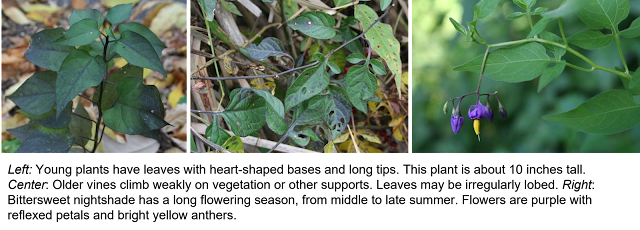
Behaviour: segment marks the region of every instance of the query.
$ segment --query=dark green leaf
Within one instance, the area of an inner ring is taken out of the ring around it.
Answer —
[[[61,67],[56,82],[56,104],[58,116],[64,107],[70,101],[74,98],[81,92],[90,87],[99,85],[106,73],[106,65],[100,56],[94,57],[90,56],[86,51],[80,50],[74,51],[66,58]]]
[[[351,42],[344,47],[352,53],[356,53],[364,55],[363,50],[362,44],[359,42]],[[351,29],[347,26],[343,25],[341,25],[340,29],[342,32],[346,41],[350,40],[359,35]]]
[[[542,74],[538,85],[538,92],[541,92],[544,87],[545,87],[551,82],[561,75],[561,74],[564,70],[566,66],[566,62],[562,61],[557,63],[552,67],[545,69]]]
[[[84,49],[92,56],[102,56],[104,53],[104,46],[103,46],[101,41],[94,41],[89,44],[89,49]],[[107,59],[110,59],[116,55],[114,46],[112,44],[108,46],[107,54]]]
[[[55,103],[55,91],[56,73],[52,71],[35,72],[34,75],[29,78],[12,94],[7,97],[23,110],[31,114],[37,115],[41,115],[50,111]]]
[[[145,26],[139,23],[135,22],[128,22],[130,23],[125,23],[118,26],[119,31],[122,33],[125,31],[132,31],[142,36],[148,40],[153,47],[157,55],[157,56],[161,56],[162,52],[163,49],[167,46],[157,37],[155,33],[154,33]]]
[[[263,98],[266,103],[267,109],[266,114],[266,118],[267,124],[271,130],[277,133],[282,135],[286,132],[287,126],[285,122],[284,111],[284,107],[281,101],[277,98],[266,91],[261,90],[257,89],[249,89],[258,96]]]
[[[319,141],[320,141],[319,137],[317,135],[311,128],[307,127],[300,132],[293,130],[288,133],[289,137],[299,146],[304,147],[308,145],[310,141],[310,140]]]
[[[620,32],[620,35],[625,38],[635,38],[639,36],[640,36],[640,18],[636,18],[632,23],[629,28],[626,29]]]
[[[374,73],[378,75],[385,75],[387,74],[385,66],[382,62],[376,59],[371,59],[370,62],[370,64],[372,68]]]
[[[340,88],[336,86],[333,85],[329,86],[330,92],[329,94],[325,95],[328,104],[324,119],[332,133],[332,140],[342,133],[349,123],[351,118],[352,107],[349,103],[347,94]]]
[[[241,12],[237,9],[237,7],[231,2],[226,1],[228,0],[220,0],[220,2],[225,9],[230,12],[239,16],[242,16]]]
[[[206,17],[207,21],[213,21],[214,19],[215,11],[217,0],[198,0],[198,2],[203,9],[204,7],[204,13]]]
[[[368,67],[357,65],[350,68],[346,75],[346,89],[349,99],[354,106],[359,110],[367,114],[367,105],[366,100],[374,95],[377,88],[377,78],[369,71]]]
[[[632,75],[632,77],[628,85],[628,89],[631,91],[635,91],[640,90],[640,71],[638,71],[639,69]]]
[[[494,12],[500,2],[500,0],[482,0],[474,6],[474,19],[476,20],[483,19],[490,15],[490,14]]]
[[[85,45],[89,44],[97,39],[100,35],[99,27],[96,21],[92,19],[84,19],[76,23],[71,26],[68,31],[65,32],[65,36],[55,41],[55,44],[58,44],[70,46],[78,46]]]
[[[149,41],[144,37],[135,32],[127,30],[121,33],[120,39],[114,43],[116,53],[125,59],[130,64],[157,71],[166,76],[167,74],[155,50]]]
[[[558,19],[556,18],[566,17],[572,15],[583,7],[584,1],[582,0],[565,0],[562,5],[560,5],[557,9],[550,11],[545,12],[541,14],[544,17]]]
[[[604,35],[603,33],[598,30],[585,30],[571,36],[567,38],[568,42],[584,49],[593,50],[609,46],[613,39],[613,35],[611,34]]]
[[[542,32],[545,29],[549,22],[553,20],[552,18],[543,18],[537,22],[533,27],[531,31],[528,35],[527,38],[531,38]]]
[[[53,42],[64,36],[64,30],[60,28],[54,29],[45,29],[33,35],[31,44],[24,55],[26,59],[36,65],[49,70],[58,71],[64,60],[75,48],[70,46],[55,44]]]
[[[244,137],[252,134],[261,129],[266,123],[265,114],[267,113],[267,109],[265,105],[265,99],[259,96],[250,90],[242,89],[236,89],[231,92],[230,96],[231,100],[226,109],[221,115],[230,127],[234,134]]]
[[[74,138],[68,127],[58,129],[54,128],[48,128],[35,123],[31,123],[12,129],[7,130],[23,143],[16,152],[21,153],[65,153],[69,151],[74,142]]]
[[[366,57],[364,55],[356,53],[352,53],[352,54],[346,57],[346,59],[349,63],[353,64],[357,64],[361,62],[366,60]]]
[[[381,0],[380,3],[380,8],[383,12],[392,2],[392,0]]]
[[[285,102],[285,111],[289,110],[302,102],[318,94],[324,90],[328,85],[330,80],[328,74],[325,70],[326,66],[323,64],[319,64],[318,66],[306,69],[296,79],[286,93]]]
[[[306,35],[318,39],[328,39],[332,38],[336,35],[336,31],[333,27],[335,26],[335,19],[331,16],[321,11],[317,11],[313,12],[306,12],[297,17],[288,23],[289,27],[294,30],[297,30]]]
[[[544,70],[550,60],[546,53],[545,47],[537,43],[528,43],[518,46],[495,50],[489,53],[486,63],[484,75],[499,81],[512,82],[512,83],[532,80],[539,76]],[[465,71],[480,72],[481,67],[484,54],[462,65],[455,67],[454,70],[459,71]]]
[[[121,23],[129,19],[132,9],[132,4],[121,4],[113,7],[107,12],[107,19],[112,25],[113,26]]]
[[[246,49],[250,57],[256,60],[261,61],[266,60],[268,57],[275,56],[273,57],[286,56],[290,58],[293,60],[293,58],[287,53],[284,50],[282,42],[278,38],[268,37],[261,41],[259,45],[249,44]]]
[[[585,0],[580,2],[584,5],[578,12],[579,18],[588,26],[594,29],[600,29],[607,28],[611,30],[617,30],[618,24],[628,16],[630,8],[628,0]]]
[[[294,126],[303,125],[319,125],[323,123],[329,106],[329,100],[323,95],[317,95],[308,100],[304,102],[300,105],[296,107],[296,111],[294,114],[295,123],[293,124]]]
[[[336,64],[339,68],[341,70],[345,68],[347,63],[346,59],[346,55],[344,49],[340,49],[336,51],[328,58],[329,62]],[[337,49],[339,46],[339,44],[325,44],[323,48],[323,54],[327,54],[333,50]]]
[[[169,124],[164,119],[164,107],[158,91],[156,87],[152,85],[143,85],[143,79],[136,77],[126,77],[117,84],[117,90],[118,98],[114,106],[103,114],[105,125],[118,132],[127,134],[138,135],[153,130],[157,130]]]
[[[600,94],[590,99],[575,109],[564,113],[546,116],[542,117],[547,120],[554,121],[584,132],[605,135],[617,133],[630,129],[640,124],[640,106],[633,99],[633,95],[629,92],[625,90],[611,90]]]
[[[18,111],[23,114],[30,119],[31,122],[34,122],[46,127],[53,128],[63,128],[68,126],[71,120],[72,112],[72,104],[70,101],[62,110],[57,118],[56,115],[56,109],[54,108],[48,112],[44,114],[40,115],[36,115],[30,114],[22,110]]]
[[[220,127],[218,120],[217,115],[214,115],[212,124],[207,127],[205,133],[205,137],[210,141],[220,146],[221,146],[232,136],[225,131]]]
[[[521,17],[527,15],[521,12],[514,12],[514,13],[507,15],[506,18],[508,20],[514,20]]]
[[[93,98],[97,102],[100,98],[101,91],[104,95],[102,97],[102,103],[101,108],[103,112],[113,107],[118,97],[116,86],[123,79],[127,77],[131,77],[142,78],[143,74],[143,69],[137,66],[128,64],[123,67],[112,73],[107,77],[107,82],[113,83],[115,85],[109,84],[104,84],[104,90],[101,89],[102,85],[97,88],[96,93]]]
[[[93,123],[85,118],[91,118],[88,113],[82,105],[78,104],[74,112],[76,115],[71,116],[71,120],[69,126],[70,131],[75,137],[75,144],[82,146],[84,146],[90,141],[86,138],[92,138],[92,128]],[[82,118],[78,116],[82,116]]]
[[[98,24],[101,27],[104,22],[104,16],[100,11],[93,9],[91,10],[74,10],[70,16],[69,19],[69,25],[71,26],[80,21],[87,18],[94,19]]]

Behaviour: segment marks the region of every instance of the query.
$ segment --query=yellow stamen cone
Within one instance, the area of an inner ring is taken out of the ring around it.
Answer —
[[[480,141],[480,135],[479,137],[480,131],[480,123],[479,119],[475,119],[473,124],[474,130],[477,136],[478,136],[478,140]]]

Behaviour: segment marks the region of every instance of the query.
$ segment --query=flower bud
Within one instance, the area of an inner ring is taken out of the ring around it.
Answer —
[[[487,107],[487,112],[486,117],[489,122],[492,122],[494,117],[494,113],[491,107],[489,102],[487,100],[486,109]]]
[[[506,109],[501,105],[503,104],[499,104],[499,112],[502,117],[506,119],[507,117],[507,113]]]
[[[447,101],[444,105],[443,110],[444,114],[447,114],[448,112],[448,107],[449,101]]]
[[[451,124],[452,129],[455,135],[456,134],[460,131],[460,130],[464,123],[464,117],[461,116],[459,111],[458,108],[457,108],[452,111]]]

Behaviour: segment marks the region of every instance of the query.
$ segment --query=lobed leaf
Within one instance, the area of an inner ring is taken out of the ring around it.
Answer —
[[[336,35],[336,31],[333,27],[335,26],[335,20],[332,16],[321,11],[317,11],[313,12],[306,12],[297,17],[288,23],[289,27],[294,30],[297,30],[306,35],[318,39],[328,39],[332,38]]]
[[[113,107],[103,114],[104,120],[104,124],[115,131],[127,134],[138,135],[154,130],[158,130],[169,124],[164,119],[164,106],[160,98],[160,94],[154,85],[143,85],[143,79],[138,77],[126,77],[118,83],[116,88],[118,96],[117,100]]]
[[[58,44],[54,44],[54,41],[64,36],[64,30],[60,28],[54,29],[45,29],[33,35],[32,41],[24,55],[27,60],[40,67],[55,71],[59,71],[60,67],[67,56],[75,49],[74,47]]]
[[[57,76],[55,87],[57,116],[59,116],[61,112],[67,104],[81,92],[92,86],[97,86],[102,80],[106,73],[106,65],[101,56],[93,57],[83,50],[74,50],[64,61]]]
[[[155,50],[149,41],[141,35],[132,31],[128,30],[121,33],[120,39],[114,43],[116,53],[125,59],[130,64],[157,71],[166,77],[167,74]]]
[[[52,71],[45,71],[41,72],[37,72],[26,80],[15,92],[7,97],[22,109],[28,113],[35,115],[41,115],[50,111],[55,103],[55,93],[56,73]]]

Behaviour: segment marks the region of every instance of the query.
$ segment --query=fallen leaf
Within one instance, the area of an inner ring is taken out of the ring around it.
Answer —
[[[3,13],[11,20],[15,22],[20,25],[27,25],[32,23],[32,22],[19,8],[15,7],[9,7],[4,9],[3,8]]]
[[[152,22],[149,29],[153,32],[158,35],[162,35],[163,34],[174,26],[185,30],[187,12],[185,3],[176,2],[162,8],[155,17]]]
[[[101,143],[103,147],[105,152],[114,153],[155,153],[160,149],[160,144],[154,139],[138,135],[125,135],[126,143],[119,143],[108,137],[103,138],[102,143]]]
[[[136,3],[140,1],[138,0],[101,0],[102,4],[108,7],[109,8],[111,8],[116,5],[123,4],[132,3]]]

